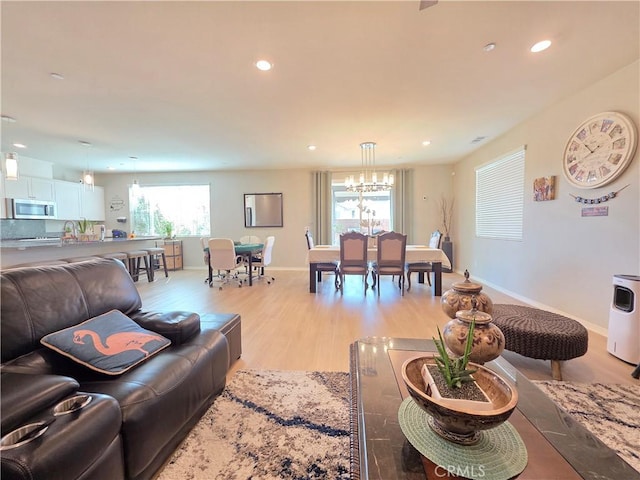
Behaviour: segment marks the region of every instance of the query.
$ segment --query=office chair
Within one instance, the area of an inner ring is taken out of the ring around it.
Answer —
[[[258,270],[258,275],[255,280],[259,280],[265,278],[268,284],[276,280],[273,276],[265,275],[264,268],[271,263],[272,251],[275,240],[275,236],[268,236],[265,241],[265,243],[262,252],[257,255],[252,261],[252,266],[254,270]],[[246,267],[249,265],[245,263]],[[249,274],[253,274],[250,271]]]
[[[242,287],[242,283],[238,278],[238,267],[242,265],[239,256],[236,255],[234,243],[232,239],[220,238],[212,238],[208,240],[209,258],[209,265],[212,271],[218,271],[216,278],[220,280],[219,290],[222,290],[223,285],[228,284],[233,280],[238,282],[238,287]],[[209,283],[210,288],[213,284],[213,277]]]

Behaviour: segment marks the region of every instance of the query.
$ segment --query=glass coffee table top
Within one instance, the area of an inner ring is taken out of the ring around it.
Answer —
[[[456,478],[420,455],[408,442],[400,429],[398,411],[403,400],[408,394],[401,378],[401,367],[405,360],[419,356],[423,353],[436,351],[432,340],[370,337],[355,342],[351,347],[351,375],[353,387],[352,427],[353,431],[352,464],[354,478],[388,480],[399,479],[420,480],[435,478]],[[640,480],[640,474],[620,458],[615,453],[558,407],[534,384],[501,357],[485,365],[515,385],[519,394],[518,406],[509,420],[519,433],[527,448],[528,464],[518,478],[526,480],[557,479]]]

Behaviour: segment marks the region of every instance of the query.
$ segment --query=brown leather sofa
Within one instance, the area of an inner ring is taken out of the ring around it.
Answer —
[[[240,316],[235,314],[207,315],[207,321],[200,322],[199,314],[188,312],[142,312],[140,296],[130,276],[119,260],[106,259],[58,266],[30,267],[5,271],[1,275],[1,327],[0,406],[3,443],[0,447],[1,479],[97,479],[149,479],[156,473],[223,389],[230,364],[240,353]],[[170,338],[171,345],[123,374],[114,376],[96,372],[42,346],[39,340],[44,336],[113,310],[119,310],[144,328]]]

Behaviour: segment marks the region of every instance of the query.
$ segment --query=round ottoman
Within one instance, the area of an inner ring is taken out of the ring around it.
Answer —
[[[575,320],[550,312],[526,306],[507,304],[494,304],[493,313],[493,321],[502,331],[505,337],[505,349],[530,358],[547,360],[551,361],[552,373],[554,380],[562,380],[560,361],[567,360],[581,356],[587,352],[588,344],[588,333],[585,327]]]

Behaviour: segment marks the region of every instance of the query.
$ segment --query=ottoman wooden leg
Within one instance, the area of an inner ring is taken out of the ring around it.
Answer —
[[[557,360],[551,360],[552,377],[555,380],[561,381],[562,379],[561,365],[561,361]]]

